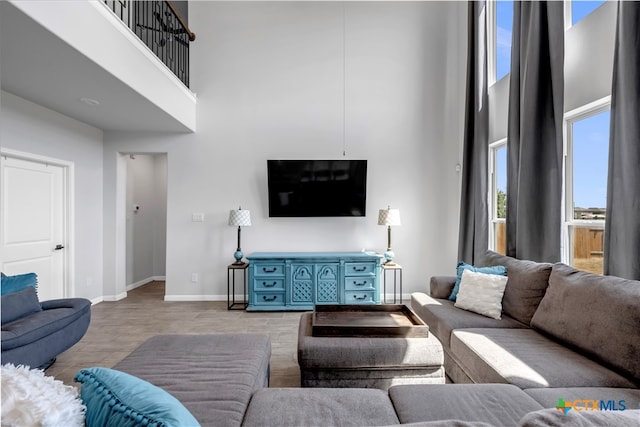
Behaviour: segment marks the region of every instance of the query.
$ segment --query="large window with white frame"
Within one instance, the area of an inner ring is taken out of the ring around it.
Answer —
[[[489,148],[489,216],[490,220],[489,241],[489,249],[502,254],[506,254],[506,213],[507,191],[507,140],[504,139],[491,144]]]
[[[579,269],[599,274],[603,274],[603,264],[604,248],[603,243],[606,213],[610,107],[610,97],[607,97],[565,114],[565,203],[563,239],[563,261]]]

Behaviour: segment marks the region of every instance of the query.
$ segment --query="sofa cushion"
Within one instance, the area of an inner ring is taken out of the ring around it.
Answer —
[[[198,422],[178,400],[164,390],[134,376],[108,368],[94,367],[81,370],[75,376],[76,381],[82,383],[81,392],[81,397],[86,407],[86,417],[87,425],[134,425],[181,426],[199,426]]]
[[[433,298],[423,293],[412,293],[411,300],[411,308],[425,323],[429,325],[429,332],[435,335],[441,342],[445,349],[450,348],[450,336],[452,331],[456,329],[471,328],[528,328],[528,326],[509,317],[503,315],[500,320],[490,318],[468,311],[459,309],[454,306],[454,302],[446,299],[439,299]]]
[[[565,402],[572,402],[580,401],[576,404],[584,406],[583,400],[596,401],[601,401],[603,408],[624,410],[640,408],[640,389],[601,387],[576,387],[572,388],[537,388],[523,390],[530,396],[545,408],[556,408],[560,398]]]
[[[34,287],[29,286],[18,291],[3,295],[0,298],[0,305],[1,323],[4,324],[40,311],[42,310]]]
[[[637,427],[640,423],[640,410],[614,411],[570,411],[566,414],[555,409],[546,409],[532,412],[523,417],[518,426],[521,427],[539,427],[560,426],[609,427],[613,426],[620,427]]]
[[[459,262],[456,268],[456,281],[452,290],[448,298],[449,300],[456,301],[459,290],[462,277],[464,271],[467,270],[474,272],[489,274],[501,275],[505,275],[507,272],[505,267],[500,265],[485,267],[477,267],[463,262]]]
[[[269,364],[271,353],[271,343],[267,336],[252,334],[225,334],[221,335],[161,335],[150,338],[113,368],[141,378],[167,391],[179,400],[202,425],[214,425],[237,426],[241,424],[247,407],[254,392],[268,385]]]
[[[544,408],[533,399],[515,386],[504,384],[447,384],[445,385],[404,385],[394,386],[389,389],[389,394],[401,423],[411,423],[423,421],[451,420],[474,421],[488,423],[492,425],[513,426],[528,412]]]
[[[640,364],[637,359],[640,354],[640,281],[630,280],[609,276],[602,276],[577,270],[564,264],[559,263],[554,265],[549,281],[549,288],[531,322],[532,327],[544,332],[618,370],[640,382]]]
[[[456,330],[452,333],[451,344],[451,351],[462,368],[473,381],[479,383],[510,383],[522,388],[563,387],[614,387],[633,388],[634,384],[623,376],[588,358],[554,341],[531,329],[485,329]]]
[[[549,277],[552,268],[552,264],[521,260],[499,254],[492,251],[487,251],[485,258],[485,263],[492,266],[499,265],[506,266],[507,271],[507,275],[509,279],[504,294],[502,302],[502,311],[515,319],[528,325],[537,308],[545,294],[548,284]]]
[[[46,301],[42,303],[43,310],[34,315],[23,317],[8,323],[2,325],[2,338],[0,344],[3,351],[26,345],[34,342],[60,330],[75,322],[80,318],[86,316],[91,307],[91,301],[80,298],[70,298],[70,299]]]
[[[456,300],[455,307],[471,311],[495,319],[500,319],[502,311],[502,300],[505,287],[507,284],[507,277],[493,274],[487,274],[465,270],[462,275],[460,283],[460,288]]]
[[[381,426],[397,424],[398,420],[392,404],[386,392],[376,389],[354,388],[268,388],[256,392],[251,400],[242,426]]]
[[[34,273],[29,273],[25,274],[7,276],[5,275],[1,277],[0,282],[0,295],[5,295],[14,292],[19,291],[27,287],[32,287],[37,288],[37,275]]]

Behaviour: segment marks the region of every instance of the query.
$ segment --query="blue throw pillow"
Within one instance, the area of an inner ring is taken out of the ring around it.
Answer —
[[[476,267],[472,265],[463,262],[459,262],[456,268],[456,281],[453,289],[448,299],[452,301],[456,301],[457,295],[460,287],[460,283],[463,271],[467,269],[472,271],[486,274],[503,275],[503,276],[507,274],[507,270],[505,266]]]
[[[75,381],[82,383],[80,395],[86,407],[86,426],[136,426],[145,425],[161,427],[178,426],[199,426],[198,422],[188,410],[174,397],[164,390],[146,381],[123,372],[107,368],[94,367],[80,370],[75,377]]]
[[[0,297],[0,307],[1,321],[2,325],[43,310],[40,304],[34,287],[28,286],[26,288]]]
[[[28,273],[26,274],[17,275],[9,276],[3,275],[0,279],[0,295],[4,295],[24,289],[29,286],[36,287],[37,285],[37,275],[34,273]]]

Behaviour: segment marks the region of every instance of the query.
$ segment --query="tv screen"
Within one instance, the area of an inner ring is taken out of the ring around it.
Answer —
[[[267,164],[268,176],[268,183],[269,217],[329,217],[352,216],[365,216],[367,168],[367,160],[268,160]]]

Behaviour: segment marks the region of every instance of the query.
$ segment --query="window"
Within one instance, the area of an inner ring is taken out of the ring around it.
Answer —
[[[488,10],[489,14],[489,62],[490,66],[489,73],[491,79],[490,84],[500,80],[510,72],[511,47],[513,16],[513,1],[500,1],[490,1]]]
[[[501,254],[506,254],[506,212],[507,190],[507,150],[506,139],[505,139],[490,145],[489,153],[490,193],[489,208],[490,216],[489,248]]]
[[[564,243],[565,262],[579,269],[599,274],[603,273],[603,258],[604,252],[603,243],[606,208],[610,108],[608,97],[566,115],[566,140],[567,154],[566,159],[565,192],[566,206],[565,219],[566,229]]]
[[[571,25],[574,25],[592,12],[606,2],[603,0],[572,0],[567,2],[567,6],[570,10],[571,21]]]

